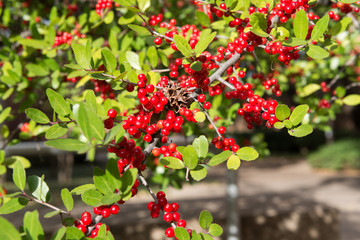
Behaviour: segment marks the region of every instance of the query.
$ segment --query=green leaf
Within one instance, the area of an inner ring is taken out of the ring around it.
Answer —
[[[162,164],[168,167],[168,168],[177,169],[183,169],[185,167],[183,162],[179,159],[174,157],[165,157],[160,160],[161,164]]]
[[[310,41],[317,40],[321,37],[322,37],[324,33],[327,29],[329,22],[330,19],[328,14],[325,14],[315,25],[313,29],[311,34],[311,38]]]
[[[7,167],[9,168],[13,168],[15,163],[18,161],[20,161],[25,169],[30,167],[31,165],[30,161],[24,157],[22,156],[9,156],[11,157],[7,157],[4,162]]]
[[[202,62],[198,61],[194,61],[196,62],[191,63],[190,68],[195,71],[201,71],[202,67]]]
[[[105,136],[105,130],[103,121],[101,120],[95,112],[90,110],[85,104],[82,103],[74,105],[74,117],[81,129],[86,138],[90,141],[94,138],[98,140],[103,140]]]
[[[190,169],[194,169],[197,166],[198,162],[198,157],[194,147],[190,145],[181,150],[177,150],[182,154],[182,158],[184,162],[184,165]]]
[[[193,179],[197,181],[199,181],[205,178],[207,174],[207,171],[205,167],[201,165],[197,165],[194,169],[190,171],[190,174]]]
[[[214,32],[210,34],[204,34],[204,32],[203,30],[200,36],[199,40],[194,49],[195,53],[198,55],[205,51],[209,45],[213,40],[215,37],[217,33],[215,32]]]
[[[249,147],[241,147],[236,153],[236,154],[241,160],[250,161],[257,159],[259,156],[258,152],[254,149]]]
[[[80,195],[86,191],[89,190],[94,190],[96,189],[94,184],[85,184],[80,186],[79,186],[75,188],[70,192],[73,194]]]
[[[139,57],[136,53],[131,51],[127,51],[126,54],[126,58],[128,62],[134,69],[141,70],[140,62],[139,61]]]
[[[283,124],[287,129],[288,127],[288,129],[293,127],[293,125],[291,121],[289,120],[285,120],[284,122],[283,120]]]
[[[29,108],[25,110],[25,112],[28,118],[29,118],[37,123],[44,124],[46,124],[50,122],[49,118],[41,111],[37,109],[33,108]]]
[[[208,229],[209,228],[213,221],[213,217],[209,211],[205,210],[204,210],[200,213],[199,222],[200,226],[204,229]]]
[[[187,57],[191,56],[192,52],[190,45],[186,39],[180,35],[177,34],[173,36],[174,41],[176,45],[176,46],[181,53],[186,57]]]
[[[101,200],[101,204],[104,205],[111,205],[121,200],[121,196],[117,194],[112,193],[110,194],[104,195]]]
[[[190,240],[190,236],[186,229],[181,227],[178,227],[174,229],[175,235],[178,240]]]
[[[5,203],[0,207],[0,214],[7,214],[15,212],[23,208],[27,205],[28,201],[27,199],[23,198],[13,198],[11,199]]]
[[[101,205],[101,200],[103,196],[100,192],[96,190],[91,189],[86,191],[81,195],[82,201],[88,205],[93,206],[97,206]]]
[[[317,91],[321,89],[321,86],[319,84],[311,83],[307,85],[300,90],[299,95],[300,97],[304,97],[308,96]]]
[[[118,162],[116,159],[112,158],[113,159],[109,159],[106,165],[106,175],[108,180],[116,189],[120,189],[122,182],[121,184],[121,180],[118,166]]]
[[[67,151],[71,151],[84,152],[88,150],[91,146],[88,144],[75,139],[53,139],[55,140],[50,140],[45,142],[45,145],[56,148],[62,150]]]
[[[293,47],[302,45],[306,45],[307,43],[307,41],[305,40],[300,39],[296,38],[288,38],[287,40],[283,42],[283,45],[286,46],[291,46]]]
[[[201,135],[201,136],[195,139],[194,140],[192,144],[192,145],[196,152],[199,158],[205,158],[208,152],[209,144],[207,138],[203,135]]]
[[[296,14],[293,23],[295,37],[299,39],[304,40],[305,40],[308,33],[309,24],[308,21],[307,16],[304,10],[302,9],[303,10],[299,10]]]
[[[56,210],[58,211],[53,211],[49,212],[44,215],[44,218],[49,218],[53,217],[57,215],[62,211],[60,210]]]
[[[273,30],[269,33],[273,36],[278,40],[283,40],[287,39],[290,35],[289,30],[285,29],[287,28],[281,27],[276,27],[278,28],[273,28]]]
[[[45,136],[46,139],[54,139],[59,138],[63,136],[68,132],[68,128],[66,124],[54,124],[46,131]]]
[[[210,225],[209,230],[209,234],[210,234],[215,237],[216,237],[220,236],[223,232],[223,230],[221,226],[217,224],[214,223]]]
[[[125,132],[121,124],[117,124],[119,125],[114,126],[108,133],[105,138],[104,143],[105,145],[112,141],[115,137],[119,138],[119,139],[124,136]]]
[[[286,119],[290,116],[290,111],[289,107],[283,104],[281,104],[277,106],[275,110],[275,114],[277,119],[281,121],[285,120]]]
[[[203,112],[199,111],[200,112],[196,112],[194,116],[194,119],[198,122],[204,122],[206,120],[206,116]]]
[[[24,216],[24,230],[28,239],[44,240],[44,232],[41,224],[39,220],[39,215],[38,211],[35,210],[34,212],[26,212]]]
[[[50,71],[43,66],[39,64],[37,64],[31,63],[26,65],[26,68],[28,72],[28,76],[30,77],[34,77],[36,76],[41,77],[49,75]]]
[[[81,69],[82,69],[82,67],[76,64],[65,64],[64,67],[65,67],[78,70]]]
[[[211,21],[207,14],[201,11],[196,11],[195,14],[196,17],[202,26],[209,27],[211,23]]]
[[[313,131],[313,130],[312,126],[308,124],[303,124],[305,125],[301,125],[298,127],[293,129],[289,129],[288,131],[289,135],[297,137],[303,137],[308,135],[312,133]]]
[[[106,69],[111,73],[113,73],[114,69],[115,71],[117,66],[117,61],[114,55],[111,51],[107,49],[103,49],[101,52],[102,60]]]
[[[252,27],[254,28],[258,28],[262,30],[266,30],[267,26],[267,24],[266,19],[264,14],[255,12],[256,13],[251,14],[249,18],[249,22]]]
[[[89,58],[89,55],[85,46],[82,45],[77,43],[72,43],[71,46],[73,50],[77,64],[83,68],[84,69],[91,69],[91,54]]]
[[[95,167],[93,171],[94,179],[93,178],[95,186],[98,190],[104,194],[113,194],[115,190],[115,186],[111,183],[113,182],[108,181],[107,177],[104,171],[99,168]]]
[[[122,175],[121,180],[122,184],[120,189],[121,193],[125,195],[130,192],[135,182],[137,177],[138,171],[137,169],[129,169]]]
[[[349,4],[357,2],[357,0],[340,0],[340,2],[344,3]]]
[[[310,57],[314,59],[321,59],[325,58],[329,56],[329,52],[326,50],[316,45],[310,45],[305,48],[306,54]]]
[[[5,121],[8,116],[9,116],[11,111],[11,107],[8,107],[3,110],[2,111],[0,114],[0,124],[4,121]]]
[[[201,236],[195,231],[197,230],[194,230],[192,231],[191,240],[202,240]]]
[[[141,11],[141,12],[145,12],[151,5],[151,1],[149,0],[137,0],[139,8]]]
[[[289,120],[290,120],[293,125],[295,126],[301,123],[301,122],[307,113],[309,109],[309,106],[305,104],[301,105],[300,105],[295,108],[290,116]]]
[[[50,199],[50,193],[48,185],[45,183],[44,179],[39,177],[39,176],[32,175],[27,178],[27,182],[29,187],[29,189],[33,196],[39,200],[43,201],[44,202],[48,202]]]
[[[70,106],[60,94],[49,88],[46,91],[47,96],[51,105],[55,112],[61,116],[66,117],[64,116],[70,115],[71,111]]]
[[[145,28],[137,25],[131,24],[129,24],[128,27],[134,31],[138,34],[140,35],[138,36],[149,36],[152,34]]]
[[[106,24],[109,24],[113,22],[114,18],[114,13],[115,12],[112,11],[108,12],[104,19],[104,23]]]
[[[258,36],[263,37],[268,37],[268,34],[264,31],[262,30],[258,27],[252,27],[250,30],[251,32]]]
[[[231,155],[228,159],[227,164],[227,168],[230,170],[237,170],[240,166],[241,162],[238,156],[234,155]]]
[[[276,122],[274,125],[274,127],[277,129],[281,129],[285,127],[283,126],[285,126],[283,122]]]
[[[333,36],[338,34],[346,30],[346,29],[351,22],[352,21],[350,17],[345,17],[343,18],[332,27],[330,31],[331,35],[333,35]]]
[[[66,228],[63,227],[59,229],[51,239],[52,240],[65,240]]]
[[[61,197],[64,204],[64,205],[68,211],[71,211],[73,209],[74,205],[74,201],[72,196],[70,192],[67,188],[65,188],[61,190]]]
[[[346,89],[345,88],[341,86],[337,86],[335,90],[336,91],[336,95],[338,98],[342,98],[344,97],[346,93]]]
[[[228,150],[226,151],[224,151],[219,154],[216,155],[212,157],[208,164],[210,166],[215,166],[219,164],[220,164],[228,159],[232,154],[232,152]]]
[[[360,104],[360,95],[358,94],[351,94],[347,96],[343,99],[344,104],[351,106],[355,106],[359,104]]]
[[[21,162],[20,161],[16,161],[14,165],[13,172],[13,180],[16,185],[20,190],[24,190],[25,189],[26,179],[26,175],[25,170]]]
[[[0,239],[7,240],[21,240],[21,238],[20,234],[17,230],[9,221],[4,218],[0,216]]]
[[[84,233],[76,227],[72,226],[67,228],[66,229],[66,240],[79,240],[83,238],[84,237],[85,237]]]
[[[158,64],[158,56],[156,48],[154,46],[150,46],[147,51],[147,57],[151,65],[151,66],[155,68]]]

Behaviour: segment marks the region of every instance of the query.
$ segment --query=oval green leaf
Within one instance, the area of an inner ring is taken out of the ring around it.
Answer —
[[[301,122],[307,113],[309,109],[309,106],[304,104],[296,107],[291,114],[289,119],[294,126],[295,126],[301,123]]]
[[[20,234],[17,230],[9,221],[2,217],[0,217],[0,239],[13,240],[21,240],[21,238]]]
[[[358,94],[353,94],[346,96],[343,100],[344,104],[351,106],[355,106],[359,104],[360,104],[360,95]]]
[[[174,157],[165,157],[160,160],[161,164],[162,164],[170,168],[175,169],[183,169],[185,166],[183,162],[179,159]]]
[[[68,211],[71,211],[72,210],[74,205],[74,201],[72,196],[70,192],[67,188],[65,188],[61,190],[61,197],[64,204],[64,205]]]
[[[290,116],[290,111],[289,107],[283,104],[281,104],[277,106],[275,110],[275,114],[277,119],[281,121],[285,120],[286,119]]]
[[[235,155],[231,155],[228,160],[227,163],[227,168],[230,170],[237,170],[240,166],[241,162],[239,157]]]
[[[41,111],[37,109],[33,108],[29,108],[25,110],[25,112],[28,118],[29,118],[37,123],[44,124],[46,124],[50,122],[49,118]]]
[[[237,155],[241,160],[250,161],[257,159],[259,157],[259,153],[254,149],[249,147],[241,147],[236,153]]]
[[[229,158],[232,154],[232,152],[228,150],[226,151],[224,151],[219,154],[216,155],[212,157],[208,164],[210,166],[215,166],[222,163],[223,162]]]
[[[199,218],[199,222],[200,226],[204,229],[208,229],[212,223],[213,222],[213,218],[212,214],[208,211],[207,210],[203,210],[200,214]]]

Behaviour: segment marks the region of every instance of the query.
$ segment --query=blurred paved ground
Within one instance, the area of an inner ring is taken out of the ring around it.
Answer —
[[[355,240],[360,239],[360,176],[350,176],[343,174],[337,174],[326,172],[314,172],[305,161],[297,161],[296,163],[275,168],[263,168],[243,167],[240,172],[239,180],[240,186],[240,191],[243,196],[260,195],[268,193],[281,195],[284,194],[292,194],[300,198],[312,200],[337,208],[340,212],[340,228],[341,240]]]

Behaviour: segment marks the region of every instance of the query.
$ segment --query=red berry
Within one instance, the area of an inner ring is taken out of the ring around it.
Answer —
[[[161,45],[162,43],[162,39],[160,37],[156,37],[158,38],[155,38],[154,43],[157,45]]]
[[[171,227],[170,227],[165,230],[165,234],[168,238],[172,238],[174,235],[174,229]]]
[[[109,109],[107,113],[107,115],[111,118],[115,118],[117,115],[117,111],[114,109]]]
[[[101,214],[104,218],[106,218],[110,216],[111,214],[111,213],[110,209],[106,207],[107,208],[102,209]]]
[[[157,199],[164,198],[166,197],[166,195],[163,191],[159,191],[156,195]]]
[[[178,221],[177,224],[178,227],[182,227],[185,228],[186,226],[186,221],[182,219]]]
[[[79,225],[77,228],[83,232],[85,234],[87,230],[87,227],[84,225]]]
[[[169,222],[169,223],[173,221],[173,214],[171,213],[166,213],[164,216],[164,220],[165,222]]]
[[[110,208],[111,213],[115,215],[119,212],[120,208],[118,205],[112,205]]]

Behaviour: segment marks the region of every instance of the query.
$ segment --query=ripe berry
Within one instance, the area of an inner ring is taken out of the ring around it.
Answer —
[[[117,111],[114,109],[109,109],[107,113],[107,115],[111,118],[115,118],[117,115]]]
[[[101,214],[104,218],[106,218],[110,216],[111,214],[111,213],[110,209],[106,207],[107,208],[102,209]]]
[[[226,128],[222,126],[218,128],[218,130],[220,134],[224,134],[226,132]]]
[[[115,215],[119,212],[120,208],[118,205],[112,205],[110,208],[111,213]]]
[[[173,221],[173,214],[171,213],[166,213],[164,216],[164,220],[165,222],[169,222],[169,223]]]
[[[76,227],[83,232],[85,234],[87,230],[87,227],[84,225],[80,225]]]
[[[162,43],[162,39],[160,37],[156,37],[158,38],[155,38],[154,43],[157,45],[161,45]]]
[[[156,195],[157,199],[164,198],[166,197],[165,193],[163,191],[159,191]]]
[[[168,238],[172,238],[174,235],[174,229],[171,227],[170,227],[165,230],[165,234]]]
[[[177,224],[178,227],[184,227],[185,229],[186,225],[186,221],[182,219],[178,221]]]

